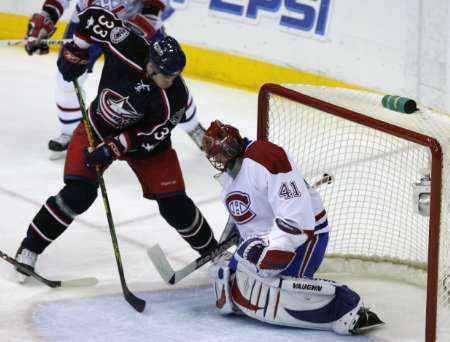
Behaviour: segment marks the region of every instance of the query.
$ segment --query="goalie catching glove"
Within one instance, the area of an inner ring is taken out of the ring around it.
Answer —
[[[95,149],[89,148],[85,150],[85,163],[87,167],[91,168],[97,165],[103,168],[108,166],[115,160],[122,157],[126,151],[126,147],[121,143],[120,136],[108,139],[98,145]]]
[[[264,277],[277,275],[287,268],[295,256],[295,252],[278,249],[274,249],[270,246],[270,242],[268,238],[260,238],[254,237],[248,239],[241,243],[236,252],[235,257],[239,263],[247,269]]]
[[[304,230],[296,227],[279,218],[276,218],[273,227],[268,235],[256,237],[249,237],[240,244],[235,254],[236,260],[247,269],[264,277],[270,276],[272,277],[278,275],[286,269],[294,259],[296,249],[308,241],[314,239],[314,230]]]

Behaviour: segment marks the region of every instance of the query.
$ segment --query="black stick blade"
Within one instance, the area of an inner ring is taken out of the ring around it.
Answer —
[[[8,262],[23,273],[34,278],[40,282],[52,288],[67,287],[82,287],[93,286],[98,283],[98,279],[94,277],[81,278],[61,281],[62,280],[50,280],[31,270],[27,268],[15,260],[15,259],[0,251],[0,258]]]
[[[141,299],[136,296],[130,291],[128,290],[125,294],[125,298],[128,303],[137,311],[140,313],[141,313],[145,310],[146,304],[145,300]]]

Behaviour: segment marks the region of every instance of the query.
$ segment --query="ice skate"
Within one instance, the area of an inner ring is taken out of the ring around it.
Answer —
[[[380,326],[385,324],[384,322],[380,320],[376,314],[369,309],[364,307],[361,307],[358,312],[359,317],[355,325],[350,331],[353,334],[360,334],[366,332],[366,331]]]
[[[50,140],[48,144],[48,147],[51,153],[49,158],[51,159],[49,160],[55,160],[63,158],[70,142],[71,136],[71,135],[66,134],[62,133],[56,138]]]
[[[23,265],[24,267],[33,271],[37,260],[37,254],[21,246],[17,252],[15,257],[16,261]],[[17,274],[17,280],[19,283],[23,283],[27,280],[29,276],[26,274],[17,269],[16,268]]]

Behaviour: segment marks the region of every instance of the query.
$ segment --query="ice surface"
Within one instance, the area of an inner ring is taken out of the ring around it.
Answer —
[[[404,284],[379,280],[355,278],[350,275],[329,275],[334,279],[344,282],[359,292],[366,302],[388,324],[364,337],[339,337],[331,333],[300,330],[270,326],[248,319],[221,316],[214,311],[214,300],[206,286],[209,282],[206,267],[202,268],[171,289],[162,282],[146,255],[146,249],[157,242],[161,245],[175,268],[180,268],[197,256],[160,217],[155,204],[142,198],[139,184],[130,170],[122,162],[116,162],[107,172],[105,180],[115,222],[127,281],[131,290],[148,301],[148,309],[142,314],[136,313],[123,299],[103,206],[100,199],[84,214],[38,259],[37,271],[51,279],[68,279],[89,276],[99,277],[99,283],[96,287],[77,289],[50,289],[34,281],[22,286],[15,283],[11,265],[0,261],[0,342],[71,341],[250,341],[260,340],[277,341],[423,341],[425,292],[421,289]],[[47,197],[56,193],[62,186],[63,161],[49,161],[47,146],[48,140],[58,135],[58,125],[54,103],[54,81],[56,54],[29,57],[22,49],[0,48],[0,97],[2,105],[0,112],[0,198],[2,222],[0,226],[0,250],[14,256],[30,221]],[[200,119],[204,125],[217,118],[239,127],[244,135],[255,138],[257,94],[191,79],[187,79],[197,104]],[[173,134],[173,144],[178,152],[188,192],[218,235],[225,223],[227,216],[218,198],[220,187],[212,178],[215,172],[183,130],[179,129]],[[85,85],[89,99],[94,95],[101,65],[97,65],[95,70]]]
[[[331,332],[313,331],[269,325],[246,317],[236,316],[222,316],[214,309],[212,288],[207,287],[159,291],[141,294],[148,302],[149,308],[143,315],[131,311],[119,296],[106,296],[36,305],[32,313],[32,320],[36,325],[36,333],[48,341],[54,342],[63,341],[68,342],[91,341],[127,342],[156,341],[184,342],[188,341],[205,342],[228,342],[232,340],[247,341],[268,340],[272,342],[299,341],[309,341],[319,339],[323,342],[335,342],[348,341],[348,337],[338,336]],[[359,336],[352,339],[354,341],[371,341],[369,337]]]

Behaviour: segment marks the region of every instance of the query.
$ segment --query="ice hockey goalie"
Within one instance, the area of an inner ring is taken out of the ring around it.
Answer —
[[[217,261],[213,269],[216,306],[223,313],[242,313],[248,316],[268,323],[310,329],[331,330],[339,334],[356,334],[383,324],[377,315],[364,306],[360,296],[347,286],[333,281],[313,278],[323,259],[328,241],[329,228],[325,209],[320,196],[304,179],[300,169],[282,147],[265,141],[254,141],[242,137],[237,128],[215,120],[207,130],[203,139],[203,148],[210,163],[221,172],[217,178],[223,187],[221,197],[242,239],[234,254],[226,254]]]

